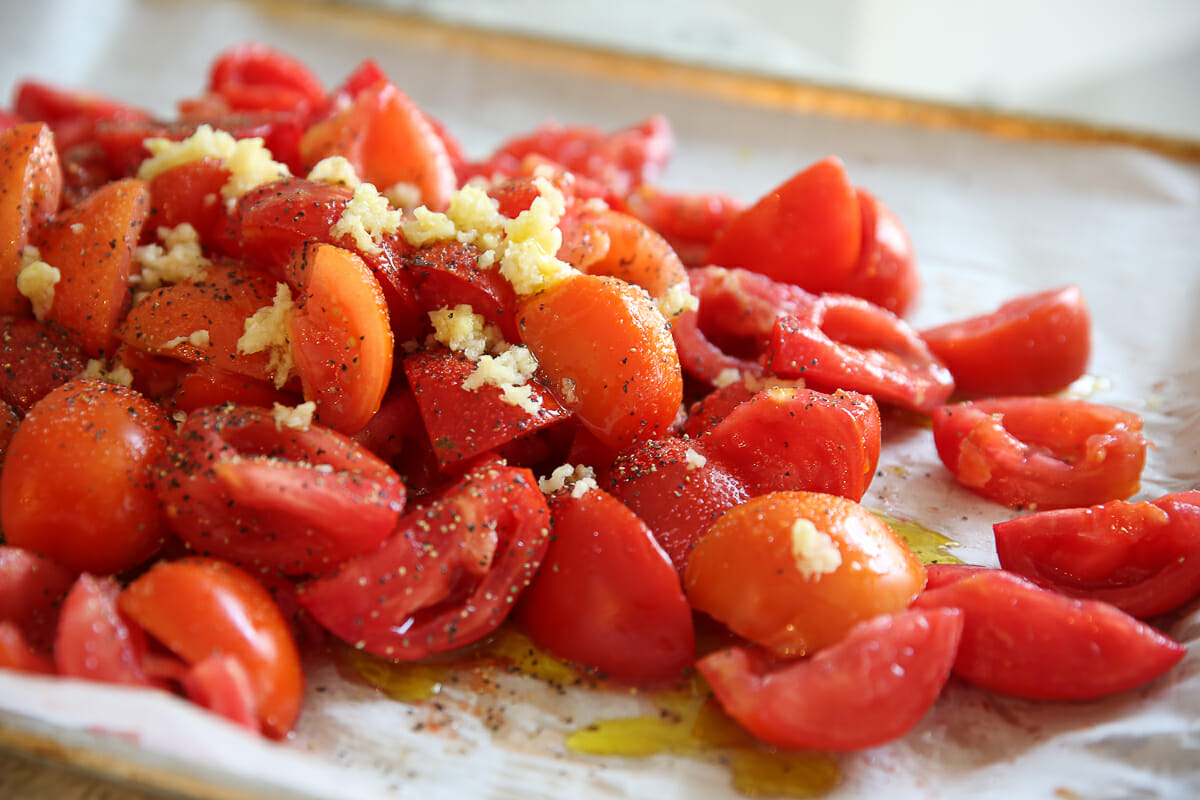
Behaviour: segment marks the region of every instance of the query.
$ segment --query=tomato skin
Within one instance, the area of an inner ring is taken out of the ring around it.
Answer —
[[[454,308],[461,304],[469,305],[474,313],[484,316],[490,324],[497,325],[507,342],[518,342],[520,337],[515,314],[517,296],[510,283],[495,269],[484,270],[478,266],[479,250],[473,246],[452,241],[429,244],[402,255],[400,259],[404,272],[411,278],[419,305],[425,313],[444,308]]]
[[[110,683],[144,686],[153,684],[141,664],[147,645],[141,630],[120,614],[117,603],[121,590],[120,584],[112,577],[98,578],[83,572],[64,600],[54,647],[54,656],[57,672],[62,675]]]
[[[218,406],[231,402],[237,405],[273,408],[275,403],[296,407],[303,399],[295,394],[275,388],[271,383],[239,375],[208,364],[201,364],[182,375],[175,390],[165,402],[169,408],[190,413],[201,408]]]
[[[79,573],[110,574],[140,564],[158,550],[169,531],[153,485],[153,468],[172,439],[174,427],[158,406],[128,388],[96,380],[74,380],[49,393],[30,410],[11,441],[0,483],[0,523],[9,544],[36,551]]]
[[[734,197],[718,193],[689,194],[668,192],[656,186],[642,185],[626,198],[629,211],[666,239],[687,267],[698,267],[704,263],[704,257],[716,236],[746,207],[744,202]]]
[[[619,456],[601,485],[632,509],[652,530],[658,542],[682,576],[696,542],[720,516],[749,497],[748,486],[731,470],[712,457],[701,442],[671,437],[645,442]],[[704,463],[698,466],[690,451],[704,458]]]
[[[291,348],[306,399],[316,402],[318,421],[348,435],[362,428],[379,407],[392,376],[394,342],[385,298],[378,280],[360,257],[352,251],[324,242],[307,242],[289,260],[286,271],[288,281],[298,292],[295,311],[288,319]]]
[[[851,751],[878,746],[907,734],[934,704],[950,673],[963,628],[962,615],[955,609],[907,610],[859,622],[845,637],[810,658],[774,667],[759,653],[740,646],[718,651],[701,658],[696,665],[727,712],[764,743],[785,748]]]
[[[37,243],[43,260],[60,270],[61,274],[47,318],[61,325],[74,335],[88,355],[112,354],[117,344],[116,329],[130,302],[130,278],[133,273],[134,254],[149,207],[149,191],[145,182],[130,178],[108,183],[87,197],[78,205],[59,214],[40,232]]]
[[[1142,435],[1142,419],[1132,412],[1079,400],[1036,397],[1016,397],[974,401],[939,408],[933,412],[933,436],[940,459],[964,486],[992,500],[1015,508],[1044,509],[1087,506],[1128,497],[1138,490],[1148,442]]]
[[[58,209],[63,187],[63,172],[54,138],[49,126],[39,122],[30,122],[0,132],[0,314],[29,314],[29,302],[17,291],[16,280],[21,268],[21,257],[24,247],[31,243],[36,229],[44,225]]]
[[[88,141],[94,133],[96,126],[106,121],[126,120],[131,121],[148,119],[149,115],[146,111],[132,107],[122,102],[93,92],[61,88],[41,81],[25,80],[17,85],[14,95],[14,110],[21,119],[46,121],[53,129],[58,147],[64,152],[74,145]]]
[[[292,728],[300,709],[304,681],[298,652],[288,629],[287,623],[267,592],[249,573],[222,561],[204,558],[188,558],[176,561],[160,561],[133,582],[119,595],[119,609],[189,665],[196,665],[216,654],[227,654],[237,659],[248,673],[255,695],[262,728],[270,737],[281,738]]]
[[[201,660],[181,674],[180,682],[184,692],[190,701],[243,727],[256,733],[262,732],[259,716],[257,699],[247,670],[237,658],[228,654],[220,653]]]
[[[0,319],[0,399],[23,411],[27,411],[39,400],[51,391],[82,372],[86,363],[82,350],[61,327],[26,317],[5,315]]]
[[[864,495],[873,478],[879,460],[881,423],[878,408],[871,396],[839,391],[831,395],[809,389],[781,388],[763,390],[735,408],[702,437],[707,452],[730,468],[746,485],[751,494],[800,490],[835,494],[857,501]]]
[[[0,619],[0,668],[37,674],[52,675],[56,674],[56,668],[52,658],[30,645],[20,628],[14,623],[5,619]]]
[[[403,660],[416,659],[466,646],[492,632],[508,615],[540,565],[550,541],[550,512],[534,477],[528,470],[504,466],[495,461],[486,461],[469,470],[460,481],[399,521],[393,535],[380,549],[344,563],[334,575],[305,583],[299,601],[323,627],[350,644],[382,657]]]
[[[696,543],[687,564],[683,583],[691,605],[725,624],[731,630],[784,658],[815,653],[839,640],[857,623],[876,615],[906,609],[925,584],[925,569],[889,526],[857,503],[837,496],[808,492],[777,492],[756,496],[723,514]]]
[[[953,377],[911,327],[895,314],[860,298],[830,294],[820,297],[818,312],[803,318],[781,317],[776,321],[766,353],[766,364],[773,373],[786,378],[802,378],[815,388],[852,390],[872,395],[879,403],[893,405],[926,414],[946,402],[954,388]]]
[[[518,307],[518,320],[522,338],[540,364],[540,368],[559,400],[605,443],[617,450],[668,433],[682,404],[682,378],[678,355],[665,319],[643,291],[617,279],[605,276],[578,274],[548,290],[523,300]],[[607,332],[603,338],[594,335],[600,330]]]
[[[229,255],[237,255],[240,248],[232,243],[228,231],[233,224],[220,194],[231,173],[215,158],[207,157],[167,169],[151,178],[148,183],[151,201],[143,235],[156,235],[161,227],[174,228],[183,223],[192,225],[206,249],[214,248]]]
[[[1108,602],[1137,618],[1143,619],[1173,610],[1200,594],[1200,490],[1167,495],[1149,502],[1134,503],[1118,500],[1086,508],[1052,510],[1029,514],[993,525],[997,553],[1003,568],[1071,596]]]
[[[74,572],[48,558],[27,549],[6,544],[0,546],[0,620],[13,623],[34,648],[48,650],[53,641],[61,602],[74,583],[76,576]]]
[[[564,242],[568,240],[573,226],[588,231],[588,237],[607,239],[608,245],[601,257],[588,259],[587,264],[578,268],[589,274],[609,275],[640,286],[657,299],[662,299],[673,286],[687,286],[687,274],[682,262],[665,238],[636,217],[609,208],[595,209],[584,207],[566,216],[559,227],[569,229],[563,232]]]
[[[862,246],[862,220],[859,200],[840,159],[831,156],[814,163],[769,192],[733,219],[721,232],[708,250],[705,262],[730,268],[738,267],[761,273],[777,281],[795,284],[813,292],[840,291],[858,263]]]
[[[181,428],[174,444],[159,461],[158,492],[173,529],[198,553],[217,556],[249,567],[299,574],[326,572],[352,556],[377,548],[391,532],[406,502],[405,486],[390,467],[340,433],[314,425],[302,430],[278,426],[270,410],[225,406],[194,411]]]
[[[292,253],[307,241],[331,241],[330,232],[354,194],[348,187],[298,178],[285,178],[252,189],[240,198],[234,215],[238,221],[242,253],[248,261],[272,274],[281,275]]]
[[[594,488],[577,497],[568,489],[551,498],[552,539],[543,562],[515,611],[517,620],[536,643],[558,656],[581,663],[615,679],[639,685],[677,680],[694,659],[694,633],[691,613],[673,565],[656,542],[649,528],[627,507],[605,491]]]
[[[906,230],[894,213],[876,197],[861,187],[856,192],[860,206],[863,235],[859,263],[839,291],[859,297],[902,317],[909,310],[919,293],[920,281],[912,245]]]
[[[319,78],[302,62],[274,48],[259,42],[247,42],[230,47],[218,55],[211,66],[209,78],[209,90],[221,95],[231,108],[239,110],[288,110],[303,114],[321,106],[325,99],[325,90]]]
[[[960,608],[964,615],[964,629],[954,667],[954,674],[980,687],[1023,698],[1039,700],[1092,700],[1140,686],[1166,672],[1186,654],[1186,648],[1107,603],[1075,599],[1050,591],[1003,570],[983,570],[942,587],[921,593],[914,605],[919,608]]]
[[[921,336],[929,347],[946,365],[954,377],[956,393],[967,396],[992,396],[1049,394],[1062,390],[1084,374],[1090,354],[1090,313],[1078,286],[1069,285],[1009,300],[993,312],[941,325],[921,332]]]

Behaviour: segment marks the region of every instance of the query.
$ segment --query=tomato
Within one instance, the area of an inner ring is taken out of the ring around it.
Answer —
[[[172,358],[155,356],[122,343],[116,350],[110,363],[109,372],[122,368],[127,369],[132,377],[131,388],[148,398],[157,402],[176,391],[181,380],[191,369],[190,365]]]
[[[351,556],[375,549],[389,536],[405,504],[405,487],[391,468],[346,437],[316,425],[300,429],[281,426],[267,409],[225,407],[200,409],[190,415],[160,465],[158,492],[173,529],[198,553],[224,558],[252,568],[278,570],[288,574],[327,572]]]
[[[478,266],[479,251],[476,247],[454,241],[429,244],[405,254],[400,259],[404,271],[411,277],[420,307],[426,312],[466,305],[499,329],[507,342],[518,342],[519,336],[515,314],[517,296],[510,283],[495,269],[484,269]]]
[[[176,389],[167,400],[166,405],[174,409],[189,412],[205,407],[234,403],[238,405],[271,408],[277,403],[289,406],[296,406],[303,400],[298,395],[276,388],[269,382],[246,377],[208,364],[201,364],[187,372],[180,379]]]
[[[52,642],[62,599],[73,585],[76,576],[74,572],[30,550],[10,545],[0,545],[0,620],[12,623],[30,643],[40,650],[48,650]]]
[[[71,331],[88,355],[111,354],[117,345],[115,330],[129,304],[134,252],[149,209],[149,193],[145,183],[136,179],[124,179],[107,184],[84,199],[79,205],[64,211],[45,227],[38,238],[41,259],[61,271],[61,280],[55,285],[53,299],[47,318]]]
[[[609,208],[593,209],[585,207],[574,214],[566,215],[560,224],[565,242],[572,234],[572,229],[577,227],[583,229],[577,236],[585,235],[594,239],[602,237],[609,244],[600,258],[591,258],[580,269],[589,274],[610,275],[640,286],[656,299],[663,299],[672,287],[687,287],[687,274],[681,261],[665,238],[636,217]]]
[[[1091,507],[1043,511],[994,524],[996,550],[1003,568],[1075,597],[1106,601],[1134,616],[1142,619],[1173,610],[1200,594],[1200,490],[1167,495],[1154,501],[1133,503],[1117,500]]]
[[[775,747],[843,751],[859,750],[881,745],[906,735],[932,707],[949,676],[963,628],[962,615],[954,609],[903,610],[857,623],[844,637],[812,657],[774,667],[760,652],[740,647],[717,651],[698,660],[697,665],[725,711],[762,741]]]
[[[108,120],[145,120],[150,116],[147,112],[117,100],[93,92],[61,88],[40,81],[24,80],[17,85],[14,95],[14,110],[21,119],[45,121],[53,128],[57,145],[61,152],[90,139],[97,125]]]
[[[746,485],[751,494],[800,490],[835,494],[857,501],[863,496],[873,478],[880,454],[880,420],[878,408],[870,396],[838,391],[831,395],[809,389],[773,388],[758,393],[736,407],[701,438],[707,453],[730,468]]]
[[[122,586],[112,577],[98,578],[84,572],[74,584],[63,603],[54,649],[54,657],[58,674],[110,683],[145,686],[152,683],[141,663],[147,645],[142,631],[120,615],[117,603]]]
[[[160,561],[131,583],[117,599],[120,610],[192,667],[215,655],[226,654],[238,660],[249,676],[263,730],[272,737],[281,738],[289,732],[299,714],[304,682],[298,653],[283,616],[265,589],[247,572],[224,562],[203,558],[190,558],[176,561]]]
[[[301,140],[301,154],[308,167],[331,155],[343,155],[354,165],[360,178],[383,191],[399,183],[411,184],[419,188],[423,204],[434,210],[443,210],[457,187],[457,177],[445,143],[407,94],[389,81],[383,81],[358,91],[352,104],[310,127]]]
[[[404,359],[404,371],[417,403],[423,423],[440,463],[446,466],[498,448],[565,419],[569,414],[549,392],[534,380],[528,384],[532,391],[530,399],[540,405],[535,413],[504,401],[502,389],[484,385],[475,390],[463,389],[463,383],[477,366],[464,357],[444,351],[425,351]]]
[[[30,645],[20,628],[11,621],[0,619],[0,668],[33,673],[51,675],[56,674],[56,668],[52,659]]]
[[[58,210],[63,184],[62,168],[52,133],[47,125],[35,122],[22,124],[0,132],[0,314],[29,314],[29,302],[17,291],[16,280],[22,265],[22,252],[27,245],[34,243],[32,237],[36,229],[45,224]]]
[[[392,537],[379,550],[345,562],[336,574],[305,583],[299,600],[321,625],[346,642],[376,655],[399,660],[415,659],[465,646],[491,633],[505,619],[540,565],[550,541],[550,513],[536,481],[530,471],[485,461],[422,508],[402,517]]]
[[[8,543],[38,552],[77,572],[114,573],[142,563],[158,549],[169,532],[153,486],[152,469],[167,447],[175,429],[159,407],[125,387],[96,380],[73,380],[49,393],[30,410],[11,442],[0,482],[0,523]]]
[[[920,562],[887,524],[857,503],[837,496],[808,492],[776,492],[754,497],[723,514],[696,543],[687,564],[683,582],[692,608],[705,612],[740,635],[785,658],[814,653],[842,638],[855,624],[876,615],[897,612],[907,607],[925,585],[925,571]]]
[[[617,449],[666,434],[675,419],[682,403],[682,379],[678,355],[665,320],[644,291],[612,277],[580,274],[519,303],[518,318],[522,339],[534,355],[557,398],[606,444]],[[596,331],[605,331],[604,337],[595,336]]]
[[[1147,447],[1140,417],[1132,412],[1079,400],[1057,398],[1017,397],[977,401],[938,408],[933,415],[933,435],[940,459],[964,486],[997,502],[1016,508],[1039,509],[1086,506],[1128,497],[1138,490]]]
[[[953,391],[953,380],[949,372],[931,352],[914,330],[893,313],[859,298],[846,295],[823,295],[820,300],[817,311],[802,318],[781,317],[776,322],[766,354],[767,367],[774,373],[786,378],[802,378],[815,388],[852,390],[872,395],[878,402],[925,413],[945,403]]]
[[[209,78],[209,90],[222,96],[233,110],[277,110],[303,113],[321,106],[325,99],[325,90],[319,78],[302,62],[265,44],[254,41],[233,46],[219,54],[212,65]]]
[[[668,192],[657,186],[643,185],[626,198],[629,212],[664,237],[686,266],[695,267],[704,264],[704,257],[716,236],[745,208],[745,203],[737,198],[714,192],[692,194]]]
[[[644,442],[619,456],[601,485],[632,509],[652,530],[657,541],[682,575],[695,543],[721,515],[750,496],[745,484],[732,470],[713,458],[702,441],[693,441],[677,438],[666,438]]]
[[[633,512],[607,492],[592,488],[579,496],[566,489],[552,498],[552,539],[542,565],[522,597],[516,613],[517,620],[537,644],[560,657],[581,663],[617,680],[640,684],[677,680],[694,659],[694,634],[691,612],[671,562],[655,540],[649,528]]]
[[[964,614],[963,634],[953,672],[962,679],[987,689],[1029,699],[1058,700],[1094,699],[1140,686],[1166,672],[1186,654],[1186,648],[1107,603],[1075,599],[1041,588],[1024,579],[1001,570],[985,570],[921,594],[914,605],[921,608],[959,608]]]
[[[1063,389],[1084,374],[1090,354],[1090,315],[1080,288],[1071,285],[1019,297],[1004,303],[993,312],[924,330],[921,335],[929,347],[946,365],[954,377],[957,392],[962,395],[989,396],[1049,394]]]
[[[828,156],[798,173],[765,195],[730,221],[709,248],[705,262],[729,268],[742,268],[761,273],[777,281],[796,284],[810,291],[840,291],[860,260],[863,232],[860,201],[840,159]]]
[[[9,444],[16,431],[20,421],[20,417],[18,411],[6,402],[0,401],[0,469],[2,469]]]
[[[230,172],[217,158],[207,157],[164,170],[148,181],[151,205],[142,234],[157,234],[160,228],[174,228],[184,223],[191,224],[206,249],[237,256],[240,252],[240,244],[234,231],[234,224],[221,197],[221,190],[229,180]]]
[[[802,319],[821,310],[818,298],[801,289],[746,270],[710,266],[688,270],[691,291],[699,300],[699,310],[686,312],[673,321],[672,333],[679,352],[682,368],[691,376],[709,385],[716,385],[729,376],[759,376],[766,372],[759,360],[769,341],[777,318],[787,315]]]
[[[259,720],[258,701],[247,670],[236,657],[224,653],[220,653],[204,659],[189,668],[182,674],[180,681],[185,694],[190,701],[255,733],[262,733]]]
[[[27,411],[39,400],[51,391],[82,372],[86,362],[81,349],[62,328],[51,323],[40,322],[31,318],[15,316],[0,316],[0,399],[22,411]]]
[[[857,266],[838,290],[862,298],[899,316],[903,316],[908,311],[918,294],[920,282],[911,242],[904,227],[892,211],[868,191],[858,187],[857,192],[862,221],[862,246]]]
[[[153,355],[169,356],[189,363],[206,364],[257,380],[272,381],[277,370],[269,351],[250,353],[239,350],[238,343],[245,332],[246,321],[261,308],[271,306],[278,286],[260,272],[239,267],[215,265],[206,269],[203,278],[192,282],[166,285],[152,291],[132,306],[116,331],[126,345]],[[200,331],[206,332],[197,341],[192,337]]]
[[[306,241],[333,241],[330,232],[354,194],[348,187],[296,178],[286,178],[256,187],[239,198],[235,216],[238,220],[241,239],[241,250],[247,260],[273,274],[280,275],[291,254]]]
[[[355,253],[331,244],[310,241],[294,253],[286,269],[288,281],[297,291],[296,310],[288,319],[291,347],[306,399],[316,402],[319,422],[347,434],[361,429],[379,408],[392,374],[394,344],[386,302],[379,281]]]

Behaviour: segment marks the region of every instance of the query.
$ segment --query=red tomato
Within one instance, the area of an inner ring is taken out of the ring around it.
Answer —
[[[53,128],[57,145],[61,152],[90,139],[97,125],[105,121],[149,119],[148,113],[119,101],[93,92],[59,88],[39,81],[25,80],[18,84],[14,96],[14,109],[19,117],[26,120],[38,120],[46,122]]]
[[[1001,570],[984,570],[918,596],[915,605],[921,608],[958,608],[964,612],[964,629],[953,672],[966,681],[991,690],[1029,699],[1060,700],[1094,699],[1138,687],[1166,672],[1185,655],[1187,649],[1107,603],[1075,599],[1041,588],[1024,579]]]
[[[155,356],[122,343],[115,352],[110,365],[110,371],[122,367],[129,370],[133,380],[129,386],[149,399],[158,401],[176,391],[182,378],[192,369],[190,365],[172,358]]]
[[[706,452],[726,466],[743,481],[752,495],[777,491],[808,491],[835,494],[857,501],[864,495],[873,478],[880,454],[880,420],[878,408],[870,396],[838,391],[831,395],[808,389],[776,388],[764,390],[735,408],[702,437]]]
[[[258,700],[247,669],[237,657],[224,653],[219,653],[199,661],[184,672],[180,679],[184,692],[190,701],[243,727],[257,733],[262,733],[259,719]]]
[[[31,318],[15,316],[1,316],[0,324],[0,399],[22,411],[27,411],[39,400],[55,388],[81,373],[85,366],[85,358],[80,348],[63,329],[50,323],[39,322]]]
[[[956,390],[959,394],[977,396],[1050,394],[1065,388],[1084,374],[1090,353],[1090,315],[1081,291],[1077,286],[1066,286],[1010,300],[991,313],[942,325],[922,332],[921,336],[929,347],[946,365],[954,377]]]
[[[902,317],[910,307],[918,294],[920,282],[912,246],[906,230],[892,211],[866,190],[859,188],[856,192],[860,206],[862,221],[862,247],[858,264],[839,291],[859,297]]]
[[[632,509],[652,530],[657,541],[682,575],[695,543],[722,514],[749,497],[748,487],[732,470],[710,456],[703,442],[672,438],[646,441],[619,456],[602,485]]]
[[[115,330],[129,304],[133,257],[149,207],[149,192],[145,183],[136,179],[124,179],[107,184],[84,199],[79,205],[63,211],[37,237],[41,258],[62,272],[47,318],[70,331],[89,355],[111,354],[117,345]]]
[[[811,658],[775,667],[757,651],[736,647],[712,653],[697,661],[697,666],[726,712],[762,741],[775,747],[843,751],[853,751],[877,746],[906,735],[934,704],[950,673],[964,625],[960,613],[952,609],[908,610],[879,616],[857,624],[846,636]]]
[[[160,228],[174,228],[183,223],[192,225],[206,250],[214,249],[229,255],[240,254],[240,244],[233,230],[233,222],[221,195],[221,190],[229,180],[230,172],[218,159],[207,157],[167,169],[148,180],[151,202],[142,236],[156,236]]]
[[[22,252],[26,245],[34,243],[32,237],[36,229],[44,225],[58,210],[63,184],[63,173],[53,135],[48,126],[42,123],[30,122],[0,132],[0,314],[29,314],[29,302],[17,291],[16,280],[22,265]]]
[[[231,560],[248,567],[279,570],[287,574],[327,572],[351,556],[377,548],[390,534],[405,504],[405,487],[391,468],[343,435],[315,425],[302,429],[280,427],[269,410],[227,406],[197,410],[189,416],[162,462],[157,491],[173,528],[195,551]]]
[[[221,95],[233,110],[287,110],[304,113],[322,106],[325,99],[325,90],[319,78],[302,62],[265,44],[254,42],[248,42],[231,47],[218,55],[211,68],[209,80],[209,90]]]
[[[286,268],[288,282],[297,291],[296,310],[288,319],[291,348],[306,400],[315,401],[318,421],[347,435],[361,429],[379,408],[392,375],[394,342],[382,287],[366,264],[352,251],[322,242],[308,242],[294,253]]]
[[[230,402],[243,406],[253,406],[273,408],[275,403],[291,406],[298,405],[302,399],[298,395],[277,389],[270,383],[236,374],[208,364],[202,364],[181,376],[176,390],[165,403],[168,407],[186,412],[191,412],[204,407],[217,406]]]
[[[640,286],[656,299],[663,299],[671,288],[688,285],[687,273],[681,261],[665,238],[636,217],[609,208],[595,209],[584,207],[566,216],[560,224],[565,242],[576,227],[581,231],[574,236],[594,239],[603,238],[609,245],[598,258],[590,258],[578,268],[589,274],[609,275]]]
[[[153,486],[153,469],[172,439],[174,427],[158,407],[131,389],[97,380],[74,380],[49,393],[31,409],[12,440],[0,482],[0,523],[8,543],[38,552],[77,572],[114,573],[142,563],[160,547],[169,530]]]
[[[495,269],[481,269],[478,264],[479,250],[473,246],[451,241],[430,244],[403,255],[400,260],[404,271],[410,276],[415,288],[418,304],[426,312],[468,304],[474,313],[482,315],[491,324],[496,325],[507,342],[518,342],[520,337],[515,316],[517,296],[510,283]]]
[[[239,199],[235,215],[239,222],[242,252],[247,260],[273,274],[280,275],[291,254],[306,241],[331,241],[330,232],[353,195],[352,190],[342,186],[296,178],[287,178],[254,188]]]
[[[994,524],[996,549],[1003,568],[1075,597],[1109,602],[1131,615],[1142,619],[1173,610],[1200,594],[1200,490],[1167,495],[1154,501],[1133,503],[1117,500],[1091,507],[1045,511]]]
[[[141,663],[147,645],[142,631],[119,613],[117,602],[122,587],[113,578],[96,578],[85,572],[80,576],[64,600],[54,647],[54,657],[58,673],[62,675],[110,683],[145,686],[152,683]]]
[[[686,312],[672,322],[672,333],[678,349],[682,367],[688,375],[711,385],[716,385],[731,375],[756,376],[766,373],[759,359],[765,350],[777,318],[785,315],[800,318],[819,312],[819,298],[801,289],[746,270],[709,266],[688,270],[691,291],[699,300],[699,310]]]
[[[421,417],[440,464],[446,466],[498,448],[568,418],[568,413],[549,392],[535,381],[529,384],[532,389],[531,399],[541,404],[536,414],[505,402],[499,388],[484,385],[477,390],[463,389],[463,382],[475,369],[475,364],[464,357],[445,351],[415,353],[404,360],[404,371],[420,411]]]
[[[1015,397],[976,401],[938,408],[933,415],[933,434],[939,457],[960,483],[986,497],[1014,508],[1041,509],[1086,506],[1128,497],[1138,490],[1147,447],[1140,417],[1132,412],[1084,401],[1058,398]]]
[[[840,291],[859,262],[863,236],[860,202],[840,160],[828,156],[793,176],[737,216],[722,230],[708,251],[705,262],[729,268],[739,267],[763,274],[774,280],[798,285],[810,291]]]
[[[668,192],[656,186],[643,185],[627,197],[629,212],[640,219],[666,239],[687,267],[696,267],[704,264],[704,257],[715,238],[745,207],[745,203],[736,198],[715,192],[694,194]]]
[[[0,619],[0,668],[33,673],[51,675],[56,674],[56,668],[52,659],[30,645],[19,626],[8,620]]]
[[[74,572],[30,550],[10,545],[0,545],[0,619],[14,624],[29,642],[40,650],[49,650],[52,643],[62,600],[75,581]]]
[[[664,435],[672,425],[682,404],[682,379],[678,355],[665,320],[645,292],[613,277],[579,274],[550,289],[523,300],[517,310],[522,338],[538,361],[550,387],[563,405],[577,414],[581,422],[609,446],[617,449]],[[597,330],[606,332],[602,338],[595,335]]]
[[[491,633],[506,618],[541,563],[550,539],[550,513],[535,479],[527,470],[485,463],[472,469],[465,477],[426,506],[403,517],[391,538],[379,550],[346,562],[335,575],[311,581],[304,586],[299,600],[318,622],[341,639],[378,656],[406,661],[463,647]]]
[[[0,469],[2,469],[9,444],[16,431],[20,421],[20,417],[18,411],[6,402],[0,401]]]
[[[867,301],[847,295],[823,295],[820,300],[817,312],[804,318],[782,317],[777,320],[766,355],[767,367],[776,374],[788,378],[802,378],[815,388],[852,390],[872,395],[878,402],[927,413],[944,403],[953,391],[953,380],[949,372],[931,352],[918,335],[898,316]]]
[[[690,603],[742,636],[785,658],[814,653],[843,637],[855,624],[878,614],[891,613],[905,609],[925,585],[925,568],[885,522],[858,504],[837,496],[807,492],[777,492],[754,497],[722,515],[694,546],[683,580]]]
[[[224,562],[203,558],[190,558],[177,561],[160,561],[132,583],[119,597],[119,609],[189,665],[195,666],[216,655],[225,654],[237,659],[247,672],[254,691],[259,719],[266,734],[279,739],[290,731],[300,711],[303,680],[299,655],[289,632],[287,623],[267,592],[250,574]]]
[[[640,684],[677,680],[694,659],[694,633],[691,613],[675,570],[647,527],[629,508],[603,490],[593,489],[577,497],[569,489],[552,498],[552,539],[544,560],[517,608],[517,620],[538,645],[561,657],[581,663],[617,680]]]

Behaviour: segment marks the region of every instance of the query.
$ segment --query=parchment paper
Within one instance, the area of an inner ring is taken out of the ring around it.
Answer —
[[[371,56],[424,108],[442,120],[474,156],[548,118],[617,128],[659,111],[670,117],[678,140],[677,155],[662,183],[671,188],[722,191],[752,200],[824,154],[840,155],[856,183],[870,189],[896,212],[912,236],[926,285],[912,321],[920,327],[992,309],[1009,296],[1067,283],[1079,283],[1095,317],[1091,378],[1077,386],[1078,394],[1140,412],[1153,442],[1139,499],[1200,486],[1200,320],[1200,169],[1136,149],[997,140],[968,132],[939,131],[803,115],[521,60],[456,47],[445,36],[407,36],[403,27],[330,6],[239,3],[119,2],[102,5],[66,0],[4,10],[0,79],[5,88],[27,75],[102,91],[167,113],[177,98],[201,91],[209,61],[221,47],[251,38],[270,42],[306,60],[330,85]],[[736,796],[725,767],[692,758],[601,759],[568,754],[562,736],[592,719],[638,713],[639,698],[570,691],[560,696],[535,679],[507,676],[491,699],[448,687],[439,698],[441,727],[429,731],[430,705],[392,702],[324,664],[312,669],[305,709],[293,740],[279,745],[256,739],[165,695],[0,673],[0,724],[94,754],[88,763],[123,775],[150,769],[187,776],[203,793],[356,798],[724,798]],[[1167,631],[1190,646],[1189,655],[1168,676],[1142,690],[1093,704],[1026,704],[953,684],[913,734],[890,746],[838,759],[843,778],[834,798],[1200,797],[1200,609],[1179,614]],[[962,543],[955,554],[969,563],[995,564],[990,525],[1012,513],[961,491],[937,461],[928,430],[890,422],[879,475],[864,502],[896,517],[920,522]],[[483,722],[487,702],[503,707],[502,719]]]

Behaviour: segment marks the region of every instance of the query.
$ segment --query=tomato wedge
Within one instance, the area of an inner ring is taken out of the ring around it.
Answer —
[[[1167,495],[1152,501],[1135,503],[1117,500],[1087,508],[1060,509],[1029,514],[993,525],[997,553],[1003,568],[1075,597],[1107,601],[1135,617],[1143,619],[1173,610],[1200,594],[1200,490]]]
[[[1142,419],[1132,412],[1080,400],[1036,397],[1016,397],[976,401],[938,408],[933,415],[933,434],[939,457],[961,484],[992,500],[1015,508],[1042,509],[1087,506],[1128,497],[1138,490],[1148,442],[1142,435]]]
[[[249,407],[203,408],[189,415],[176,440],[162,460],[156,482],[158,494],[175,531],[198,553],[221,557],[251,568],[278,570],[287,574],[326,573],[351,556],[377,548],[389,536],[406,502],[405,488],[397,473],[371,453],[337,432],[315,425],[303,428],[281,426],[270,411]]]
[[[859,623],[844,638],[810,658],[774,667],[760,652],[739,647],[716,651],[696,663],[725,711],[766,744],[787,748],[851,751],[878,746],[907,734],[934,704],[950,673],[963,627],[962,615],[954,609],[905,610]]]
[[[144,633],[119,612],[118,603],[121,587],[114,578],[99,578],[86,573],[80,575],[64,601],[54,648],[54,657],[58,674],[110,683],[145,686],[153,683],[144,670],[142,661],[146,648]]]
[[[516,618],[534,641],[556,655],[586,665],[609,677],[639,685],[678,680],[694,660],[694,636],[692,616],[675,570],[647,527],[630,509],[605,491],[593,488],[578,496],[566,489],[551,498],[552,539],[543,562],[517,607]]]
[[[61,327],[26,317],[0,315],[0,399],[23,411],[27,411],[39,400],[51,391],[82,372],[86,362],[81,349]]]
[[[918,608],[959,608],[964,614],[963,635],[954,664],[954,674],[980,687],[1023,698],[1049,700],[1079,700],[1094,699],[1138,687],[1166,672],[1184,656],[1188,649],[1107,603],[1075,599],[1050,591],[1003,570],[982,570],[936,589],[923,592],[914,603]]]
[[[16,279],[21,267],[21,257],[24,247],[31,243],[34,230],[43,225],[58,211],[63,185],[63,174],[53,135],[48,125],[32,121],[0,132],[0,314],[28,313],[29,303],[17,290]]]

